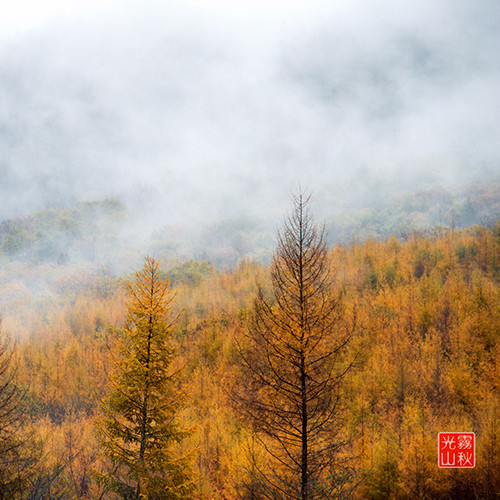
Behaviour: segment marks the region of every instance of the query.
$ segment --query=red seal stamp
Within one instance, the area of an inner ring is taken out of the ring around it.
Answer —
[[[471,432],[443,432],[438,434],[438,463],[439,467],[458,468],[471,468],[475,466],[475,434]]]

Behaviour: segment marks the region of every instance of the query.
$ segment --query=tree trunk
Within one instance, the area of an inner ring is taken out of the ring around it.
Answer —
[[[153,327],[152,325],[153,319],[151,315],[149,318],[149,329],[147,343],[146,372],[146,378],[144,392],[143,406],[142,410],[141,431],[139,460],[142,464],[144,458],[146,446],[146,426],[148,413],[149,385],[149,369],[151,353],[151,343],[153,331]],[[140,500],[140,479],[138,479],[136,491],[136,500]]]

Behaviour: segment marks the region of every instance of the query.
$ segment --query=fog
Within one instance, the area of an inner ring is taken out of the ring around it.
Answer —
[[[441,185],[450,187],[492,179],[499,174],[500,133],[500,8],[496,0],[461,0],[258,2],[149,1],[92,2],[85,6],[60,2],[23,2],[2,21],[0,43],[0,220],[45,208],[70,206],[78,200],[120,199],[145,227],[193,223],[244,214],[258,214],[278,222],[289,205],[289,195],[299,184],[314,193],[318,204],[341,203],[346,206],[396,190]]]

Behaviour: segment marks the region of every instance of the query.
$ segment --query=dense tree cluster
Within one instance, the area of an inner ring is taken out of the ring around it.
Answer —
[[[183,494],[202,499],[298,498],[331,497],[370,499],[398,499],[497,498],[500,491],[500,223],[490,230],[480,226],[462,230],[439,228],[402,239],[372,240],[326,249],[319,230],[312,223],[304,233],[302,258],[297,240],[296,218],[282,230],[274,260],[269,266],[244,259],[230,271],[219,271],[205,263],[187,262],[172,269],[175,285],[166,286],[167,265],[160,272],[153,260],[146,261],[146,272],[129,280],[77,270],[70,277],[55,276],[43,296],[34,294],[12,279],[1,293],[10,293],[9,312],[4,316],[3,330],[14,333],[19,343],[11,346],[3,336],[0,355],[0,429],[10,440],[2,440],[0,488],[6,498],[113,498],[104,477],[112,477],[129,486],[113,489],[126,498],[136,498],[138,490],[149,498],[171,498],[153,495],[154,485],[173,477],[166,469],[187,472],[176,484],[187,484]],[[156,345],[165,363],[157,372],[165,375],[151,401],[161,415],[144,419],[146,367],[142,354],[147,347],[149,312],[141,311],[147,291],[134,288],[147,271],[167,297],[165,340]],[[475,469],[438,469],[437,464],[437,433],[446,431],[473,431],[476,435],[477,453]],[[230,390],[242,376],[245,372],[245,408],[257,408],[256,419],[241,413]],[[142,458],[151,457],[149,465],[141,461],[141,442],[147,443],[158,423],[166,424],[161,456],[145,443]],[[308,261],[302,298],[297,274]],[[301,406],[304,396],[312,413],[305,426]],[[299,311],[305,312],[315,328],[304,328]],[[304,461],[304,435],[313,438],[307,445],[307,467]],[[282,493],[269,493],[277,479]],[[326,494],[312,485],[331,488]],[[286,388],[294,394],[287,402]]]

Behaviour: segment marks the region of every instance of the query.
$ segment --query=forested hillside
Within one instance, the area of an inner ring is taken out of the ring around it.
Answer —
[[[93,202],[80,202],[68,208],[42,210],[25,216],[2,221],[0,225],[0,273],[7,267],[14,268],[21,263],[37,266],[51,265],[66,266],[89,266],[117,274],[139,265],[144,254],[151,253],[161,258],[205,260],[219,268],[232,267],[243,257],[268,262],[273,250],[275,231],[282,214],[263,210],[245,215],[228,214],[213,221],[208,220],[175,224],[169,223],[169,216],[165,213],[165,225],[151,226],[149,214],[136,213],[139,209],[116,200],[108,199]],[[337,193],[338,189],[328,185],[320,192],[328,200],[317,219],[327,221],[329,244],[350,244],[353,240],[364,241],[367,237],[386,238],[392,235],[406,239],[412,232],[438,226],[454,228],[465,228],[477,224],[492,228],[500,211],[500,183],[494,179],[486,183],[470,184],[458,189],[447,189],[439,185],[415,191],[404,191],[381,185],[379,181],[354,177],[349,188],[361,194],[355,199],[347,199]]]
[[[333,247],[328,251],[329,285],[341,301],[342,316],[352,334],[340,361],[350,366],[339,390],[342,446],[335,450],[335,473],[329,478],[339,498],[386,499],[497,498],[500,491],[500,224],[490,228],[479,226],[461,230],[439,228],[401,238],[375,239]],[[0,376],[20,395],[16,403],[20,415],[11,423],[6,416],[12,398],[0,391],[0,427],[20,441],[11,452],[2,452],[0,489],[4,498],[114,498],[99,478],[106,470],[107,459],[100,447],[96,430],[103,411],[101,403],[109,394],[115,342],[122,334],[127,312],[125,283],[134,277],[91,272],[73,267],[71,273],[59,275],[51,268],[40,266],[39,272],[51,278],[40,295],[17,283],[12,266],[3,269],[5,305],[2,330],[17,340],[14,358]],[[177,446],[176,453],[189,455],[196,499],[259,498],[258,473],[266,474],[266,453],[246,419],[237,411],[231,393],[242,374],[241,351],[259,285],[267,297],[271,289],[269,265],[244,258],[230,270],[193,260],[178,264],[162,261],[162,276],[170,276],[177,321],[171,333],[176,349],[174,366],[180,369],[177,388],[187,399],[178,416],[181,425],[192,430]],[[15,255],[50,261],[72,259],[62,248],[46,247],[32,238],[31,224],[15,222],[2,225],[2,250],[12,264]],[[477,457],[474,469],[441,469],[437,467],[437,433],[447,431],[475,431]],[[74,213],[67,213],[56,231],[79,233]]]
[[[0,500],[457,500],[500,499],[500,32],[498,0],[311,1],[48,1],[24,0],[1,3],[0,37]]]

